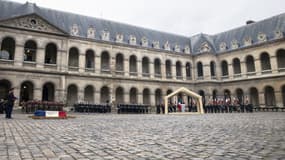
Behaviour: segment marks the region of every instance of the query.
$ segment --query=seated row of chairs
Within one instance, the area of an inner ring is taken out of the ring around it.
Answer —
[[[81,103],[78,103],[74,104],[74,110],[75,112],[79,112],[84,113],[82,112],[91,113],[107,113],[111,112],[111,106],[108,104],[95,104]]]
[[[22,103],[22,112],[29,113],[33,113],[37,110],[41,110],[58,111],[62,111],[64,106],[64,103],[60,102],[50,101],[43,101],[29,100],[31,101],[23,102]]]
[[[119,104],[117,105],[118,113],[148,113],[149,111],[149,107],[148,105],[136,104]]]

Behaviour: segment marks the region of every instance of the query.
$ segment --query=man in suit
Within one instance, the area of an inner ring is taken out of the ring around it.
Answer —
[[[11,116],[14,105],[15,100],[17,99],[14,95],[14,88],[10,88],[12,89],[9,89],[9,92],[7,98],[7,102],[5,110],[6,116],[7,119],[11,119],[12,118]]]

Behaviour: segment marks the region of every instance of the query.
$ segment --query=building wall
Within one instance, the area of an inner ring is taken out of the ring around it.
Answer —
[[[250,97],[250,88],[254,87],[258,90],[259,106],[265,106],[265,87],[271,86],[274,90],[276,105],[280,107],[285,106],[283,98],[282,88],[285,84],[285,75],[284,68],[278,68],[276,53],[278,49],[285,49],[285,44],[283,40],[268,43],[264,43],[256,46],[216,55],[212,53],[207,53],[195,55],[146,48],[124,44],[95,41],[90,39],[60,36],[14,29],[0,28],[0,45],[5,37],[12,37],[16,43],[14,60],[6,60],[0,59],[0,80],[8,80],[15,89],[16,96],[20,96],[21,88],[21,84],[28,81],[33,84],[33,99],[41,100],[43,93],[43,86],[47,83],[53,84],[55,89],[54,100],[67,102],[68,88],[71,84],[77,87],[77,101],[84,101],[84,94],[86,86],[91,86],[93,90],[94,103],[102,103],[101,96],[101,90],[104,86],[108,88],[110,93],[109,100],[116,102],[116,90],[119,86],[124,89],[123,98],[124,103],[131,103],[130,96],[130,90],[136,87],[137,94],[136,103],[143,103],[143,90],[147,88],[150,92],[150,105],[153,106],[159,103],[156,97],[157,90],[161,90],[162,96],[166,95],[167,90],[175,90],[181,87],[185,87],[196,92],[204,90],[206,102],[211,99],[213,90],[217,90],[217,95],[223,98],[225,89],[231,91],[231,97],[236,97],[236,90],[241,89],[246,97]],[[32,40],[37,43],[36,58],[36,62],[24,62],[24,45],[28,40]],[[45,52],[47,44],[53,42],[57,47],[57,63],[53,65],[45,63]],[[69,52],[72,47],[78,48],[79,54],[78,59],[79,63],[78,67],[70,67],[68,61],[70,56]],[[264,52],[268,53],[270,60],[271,70],[264,72],[261,68],[261,60],[260,55]],[[110,71],[106,72],[102,71],[101,64],[102,53],[106,51],[109,55]],[[86,69],[86,53],[88,49],[94,51],[94,68],[90,69]],[[246,66],[246,58],[249,54],[254,57],[255,73],[248,73]],[[124,72],[116,73],[116,57],[119,52],[123,55]],[[149,61],[150,76],[144,76],[142,72],[142,61],[143,57],[148,57]],[[238,58],[240,61],[241,74],[233,74],[233,58]],[[129,65],[131,56],[136,56],[137,73],[130,73],[129,71],[133,66]],[[156,75],[154,67],[155,59],[160,59],[161,75]],[[227,62],[228,72],[228,76],[222,76],[222,70],[221,63],[223,60]],[[202,78],[197,75],[197,62],[202,62],[204,75]],[[171,60],[171,67],[172,77],[166,76],[166,60]],[[210,61],[216,62],[216,75],[211,77],[210,68]],[[181,62],[182,77],[176,77],[176,62]],[[191,63],[191,77],[186,77],[186,63]]]

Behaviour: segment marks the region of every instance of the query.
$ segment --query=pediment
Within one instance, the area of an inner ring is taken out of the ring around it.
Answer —
[[[18,17],[16,17],[11,19],[7,19],[0,22],[0,25],[5,26],[16,28],[18,28],[30,30],[42,32],[52,33],[59,34],[65,34],[64,31],[63,31],[52,25],[47,21],[39,16],[35,14],[31,14],[33,15],[29,15]]]

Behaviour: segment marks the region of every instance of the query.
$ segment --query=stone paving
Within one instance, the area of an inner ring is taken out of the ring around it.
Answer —
[[[30,159],[41,160],[57,160],[118,159],[124,160],[133,159],[137,160],[152,159],[166,159],[183,160],[187,159],[200,160],[204,159],[215,160],[226,160],[235,159],[239,160],[254,159],[285,159],[285,113],[275,113],[247,113],[192,115],[156,115],[152,114],[144,115],[89,114],[76,114],[77,119],[59,120],[33,120],[22,114],[14,114],[14,119],[8,120],[4,118],[4,115],[0,115],[0,160],[26,160]]]

